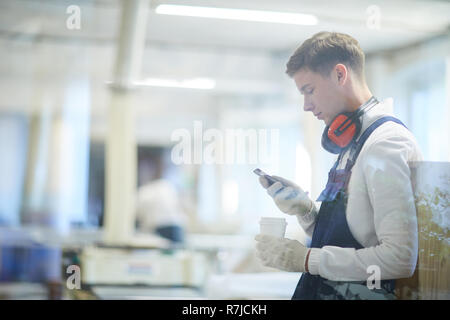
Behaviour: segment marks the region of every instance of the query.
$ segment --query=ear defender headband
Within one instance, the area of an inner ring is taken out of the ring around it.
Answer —
[[[338,154],[345,150],[356,138],[361,130],[362,124],[360,118],[364,113],[380,102],[373,96],[371,98],[354,112],[345,112],[338,114],[324,130],[322,136],[322,147],[329,152],[334,154]]]

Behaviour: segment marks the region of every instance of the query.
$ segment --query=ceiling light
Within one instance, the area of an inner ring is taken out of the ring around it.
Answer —
[[[201,89],[208,90],[206,89],[211,89],[215,88],[216,83],[213,79],[205,78],[197,78],[182,80],[169,79],[155,78],[148,78],[144,80],[134,82],[135,85],[142,86],[168,87],[177,88]]]
[[[156,13],[161,14],[198,17],[223,19],[238,20],[263,22],[305,25],[316,25],[318,21],[317,17],[309,14],[293,13],[253,10],[222,8],[174,5],[162,4],[156,7]]]

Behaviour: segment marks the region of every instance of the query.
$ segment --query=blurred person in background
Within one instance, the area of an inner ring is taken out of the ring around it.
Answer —
[[[309,111],[326,125],[322,138],[322,145],[326,151],[339,155],[329,173],[328,182],[317,200],[321,202],[320,210],[305,192],[295,183],[273,175],[277,182],[271,184],[265,177],[260,177],[260,182],[282,212],[296,216],[305,233],[312,238],[309,248],[297,241],[284,238],[280,239],[264,235],[256,235],[258,255],[264,265],[287,271],[303,273],[298,283],[292,299],[395,299],[395,280],[412,276],[415,270],[418,252],[417,218],[408,162],[421,160],[422,156],[414,136],[393,114],[392,98],[381,101],[374,97],[366,84],[364,70],[365,56],[357,41],[349,35],[332,32],[320,32],[304,42],[289,59],[286,72],[294,81],[300,93],[304,95],[304,111]],[[367,280],[374,274],[374,284]]]
[[[163,154],[157,156],[153,156],[145,161],[141,161],[139,168],[139,187],[137,193],[137,200],[136,211],[137,227],[140,231],[153,233],[169,240],[176,244],[180,244],[184,242],[187,219],[180,197],[174,184],[168,179],[164,177],[166,169]]]
[[[140,187],[138,191],[137,202],[137,214],[138,228],[142,231],[155,233],[176,243],[182,243],[184,240],[185,218],[180,205],[178,195],[176,189],[168,180],[163,179],[159,179],[150,182]]]

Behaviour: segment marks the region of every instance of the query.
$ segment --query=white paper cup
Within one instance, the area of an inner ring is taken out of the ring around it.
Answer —
[[[280,238],[284,238],[287,223],[285,219],[286,218],[284,218],[262,217],[260,221],[260,234],[265,235],[269,235],[274,236]]]

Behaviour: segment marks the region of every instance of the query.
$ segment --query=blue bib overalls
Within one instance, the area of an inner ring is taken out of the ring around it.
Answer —
[[[375,129],[385,122],[389,121],[393,121],[404,126],[403,122],[393,117],[387,116],[377,120],[367,128],[361,136],[352,146],[349,158],[344,169],[336,170],[337,166],[342,157],[343,153],[339,155],[338,159],[330,171],[327,184],[317,200],[322,202],[319,212],[317,216],[311,243],[310,248],[321,248],[325,245],[359,249],[364,248],[353,236],[346,221],[347,190],[352,168],[366,140]],[[328,280],[317,275],[312,275],[308,273],[303,273],[298,283],[292,298],[294,300],[300,299],[317,300],[378,299],[395,299],[394,291],[395,287],[395,280],[380,280],[381,289],[368,289],[366,281],[334,281]]]

